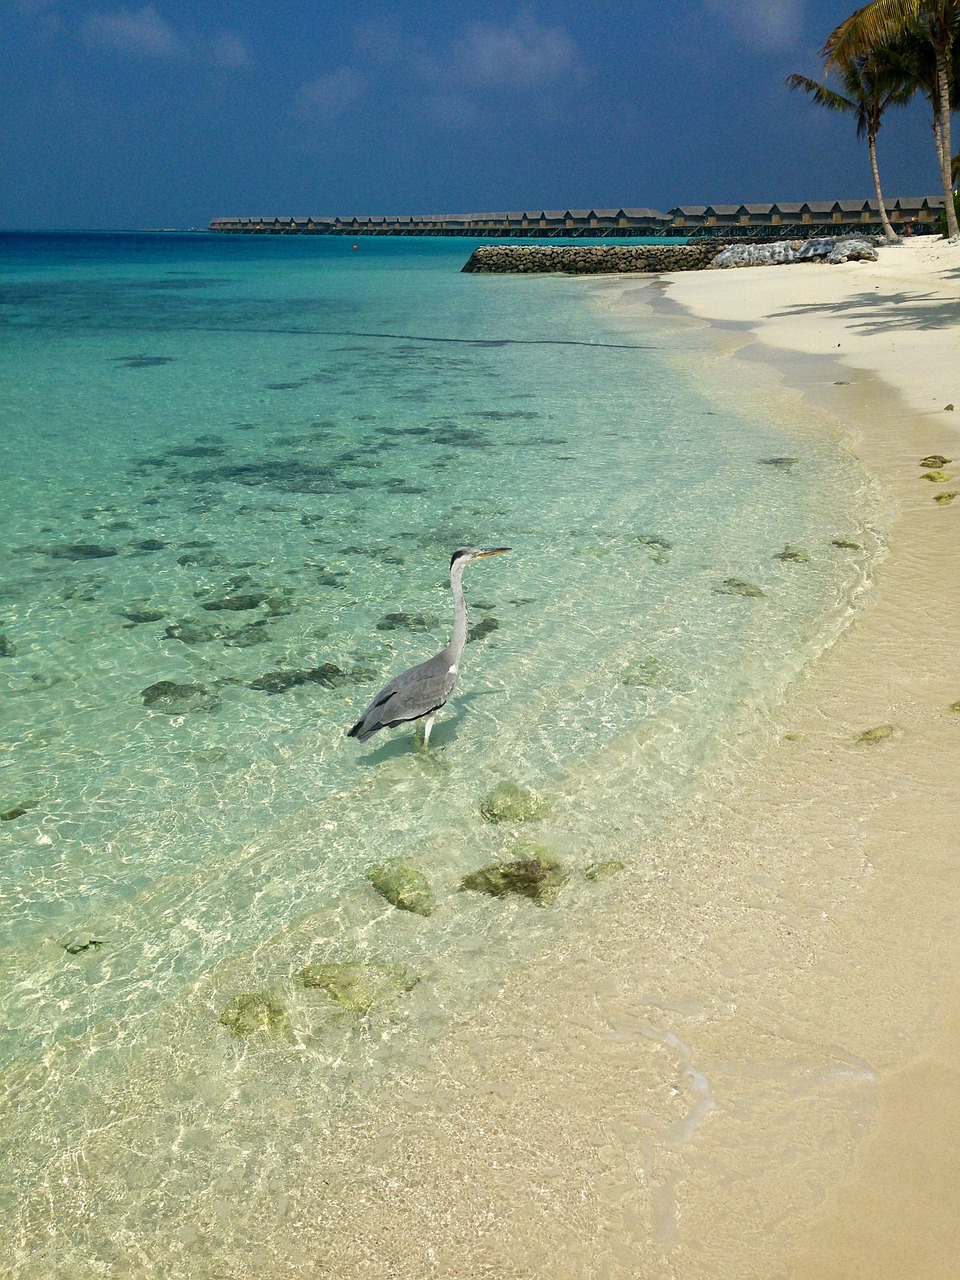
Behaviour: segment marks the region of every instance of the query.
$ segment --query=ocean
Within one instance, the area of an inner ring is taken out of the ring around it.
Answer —
[[[756,401],[711,395],[712,338],[656,311],[625,324],[602,286],[576,279],[460,275],[473,241],[40,233],[0,236],[0,536],[0,836],[2,895],[0,1270],[15,1277],[264,1276],[261,1250],[287,1234],[291,1188],[330,1177],[329,1148],[399,1071],[414,1079],[505,979],[563,945],[565,926],[650,872],[650,855],[699,791],[858,610],[884,543],[876,494],[840,440]],[[444,646],[452,626],[448,560],[459,545],[512,547],[466,569],[471,631],[458,686],[422,752],[411,727],[385,731],[361,747],[345,733],[386,679]],[[463,879],[490,865],[535,860],[553,877],[541,900],[463,888]],[[396,907],[367,876],[397,862],[433,900],[429,915]],[[525,822],[490,806],[502,783],[520,790]]]

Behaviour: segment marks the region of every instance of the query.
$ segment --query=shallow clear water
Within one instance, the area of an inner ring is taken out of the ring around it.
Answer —
[[[235,1159],[223,1118],[244,1072],[258,1101],[243,1140],[291,1157],[347,1100],[374,1088],[386,1050],[416,1056],[512,965],[563,933],[563,902],[583,913],[598,890],[579,873],[592,862],[616,857],[636,869],[637,846],[658,834],[740,732],[744,708],[766,704],[848,618],[877,549],[863,477],[837,445],[750,412],[733,416],[671,362],[669,323],[613,324],[578,280],[461,276],[469,242],[159,236],[0,237],[2,564],[0,568],[0,806],[3,1095],[7,1114],[2,1165],[20,1194],[3,1212],[13,1274],[122,1275],[132,1237],[145,1240],[137,1274],[181,1274],[151,1250]],[[465,586],[478,636],[467,646],[460,683],[423,755],[407,729],[382,734],[361,748],[344,733],[386,678],[444,645],[452,622],[447,567],[452,549],[468,544],[511,545],[512,554],[469,567]],[[307,962],[359,958],[408,963],[422,979],[408,998],[365,1020],[292,981]],[[555,909],[456,892],[460,877],[534,839],[559,856],[572,874]],[[369,866],[399,855],[429,875],[440,905],[429,920],[389,908],[364,880]],[[286,1036],[237,1041],[216,1019],[234,994],[270,990],[290,1014]],[[538,789],[552,810],[534,829],[484,822],[478,805],[502,779]],[[185,698],[146,705],[142,692],[161,680],[202,687]],[[221,1238],[242,1230],[225,1193],[217,1221]],[[202,1248],[183,1274],[218,1274]],[[325,672],[275,692],[277,674]]]

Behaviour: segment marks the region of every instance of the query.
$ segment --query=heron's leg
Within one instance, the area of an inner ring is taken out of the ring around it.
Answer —
[[[425,750],[428,746],[429,739],[436,716],[436,712],[432,712],[424,719],[423,726],[423,747]]]

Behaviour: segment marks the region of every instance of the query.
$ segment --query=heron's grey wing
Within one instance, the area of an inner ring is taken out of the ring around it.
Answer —
[[[380,691],[348,734],[362,742],[379,730],[422,718],[444,705],[456,681],[457,671],[451,669],[450,656],[443,652],[434,657],[398,675]]]

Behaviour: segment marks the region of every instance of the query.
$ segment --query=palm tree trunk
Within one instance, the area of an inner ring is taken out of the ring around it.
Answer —
[[[942,173],[943,147],[941,121],[941,115],[939,105],[939,99],[932,100],[933,114],[933,128],[936,150],[938,166]]]
[[[876,134],[871,132],[868,137],[868,145],[872,175],[874,182],[879,214],[885,235],[889,241],[895,241],[899,239],[890,222],[885,206],[882,194],[876,150]]]
[[[945,32],[936,45],[936,62],[940,107],[941,174],[945,203],[946,222],[948,239],[955,243],[960,242],[960,229],[954,204],[951,167],[952,158],[950,84],[949,51],[949,35]]]

